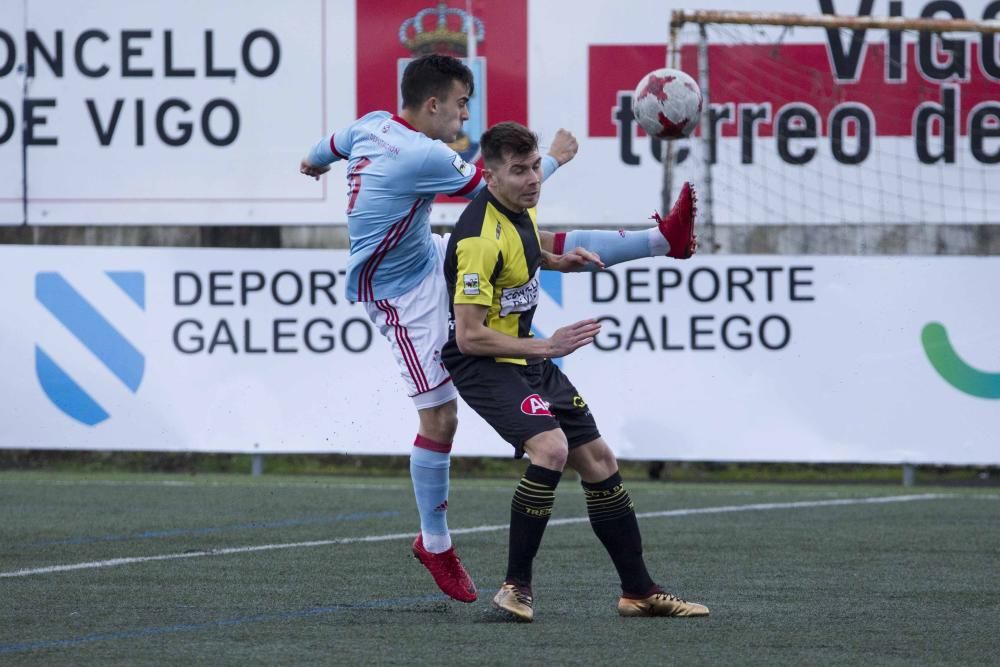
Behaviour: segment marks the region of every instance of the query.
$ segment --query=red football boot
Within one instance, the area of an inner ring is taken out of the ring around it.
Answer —
[[[477,598],[477,591],[473,582],[462,564],[453,547],[442,553],[431,553],[424,548],[421,534],[418,534],[412,545],[412,550],[415,558],[423,564],[431,574],[435,582],[444,593],[456,600],[468,603],[474,602]]]
[[[694,188],[689,182],[685,182],[678,197],[666,218],[661,218],[659,214],[655,212],[651,217],[656,220],[659,230],[670,246],[667,256],[679,259],[686,259],[692,256],[697,248],[697,238],[694,233],[695,218],[697,210],[697,200]]]

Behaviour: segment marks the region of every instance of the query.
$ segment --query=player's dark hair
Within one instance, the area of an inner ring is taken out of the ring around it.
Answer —
[[[504,162],[505,154],[520,156],[526,155],[538,149],[538,137],[526,127],[518,123],[508,121],[495,124],[482,134],[481,141],[481,148],[484,162],[495,165]]]
[[[446,98],[454,80],[468,85],[470,98],[474,91],[473,75],[470,69],[461,61],[453,57],[437,54],[430,54],[412,60],[405,68],[401,84],[402,102],[404,108],[415,109],[431,97]]]

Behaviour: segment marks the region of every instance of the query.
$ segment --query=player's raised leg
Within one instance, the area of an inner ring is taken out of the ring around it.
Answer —
[[[696,191],[690,183],[685,182],[670,212],[664,217],[653,213],[658,226],[638,231],[576,230],[551,234],[539,233],[544,246],[551,244],[547,249],[557,255],[574,248],[581,247],[598,255],[606,267],[623,262],[646,257],[666,256],[678,259],[687,259],[695,252],[697,245],[694,229],[697,210]],[[598,268],[590,264],[591,271]]]

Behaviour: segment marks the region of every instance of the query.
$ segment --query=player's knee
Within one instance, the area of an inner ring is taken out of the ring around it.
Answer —
[[[425,433],[434,440],[444,443],[452,443],[458,427],[457,404],[454,400],[443,405],[420,410],[421,431]]]
[[[569,451],[566,437],[562,429],[554,429],[534,436],[525,442],[524,448],[533,464],[553,470],[563,470],[566,465]]]
[[[453,401],[442,406],[441,418],[441,429],[447,433],[449,442],[453,440],[458,426],[458,420],[457,403]]]
[[[547,467],[554,470],[564,470],[566,466],[568,458],[568,450],[564,448],[551,451],[549,460],[551,465]]]
[[[569,465],[580,473],[581,477],[586,481],[593,482],[603,481],[618,470],[617,460],[612,450],[603,439],[599,438],[574,449],[570,458]]]
[[[617,470],[617,460],[611,448],[603,439],[599,439],[598,443],[598,447],[596,451],[596,457],[599,464],[607,468]]]
[[[453,414],[449,415],[446,415],[441,419],[440,430],[442,434],[442,438],[448,442],[453,442],[458,426],[458,421],[457,414]]]

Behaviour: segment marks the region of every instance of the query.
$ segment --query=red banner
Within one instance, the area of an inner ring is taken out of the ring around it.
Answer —
[[[830,129],[828,121],[836,109],[846,106],[873,117],[875,136],[913,136],[919,109],[925,103],[952,117],[960,135],[970,134],[970,128],[992,131],[1000,118],[991,109],[1000,108],[1000,83],[986,73],[979,43],[968,43],[959,63],[936,48],[930,57],[938,69],[957,68],[956,74],[940,78],[940,73],[926,72],[916,43],[907,44],[897,73],[892,74],[885,44],[869,43],[853,80],[837,80],[832,57],[825,44],[745,45],[709,45],[710,80],[710,102],[714,106],[733,104],[731,116],[718,124],[720,136],[731,137],[740,135],[740,105],[751,105],[759,109],[770,104],[770,115],[754,118],[756,136],[772,137],[778,112],[788,106],[806,109],[818,119],[818,136],[828,136]],[[616,137],[618,132],[614,112],[620,106],[619,93],[630,93],[645,73],[664,66],[667,51],[663,45],[593,45],[589,47],[589,137]],[[682,49],[682,69],[698,79],[696,49],[692,46]],[[934,134],[940,133],[943,121],[932,124]],[[990,105],[986,113],[977,113],[985,103]]]

